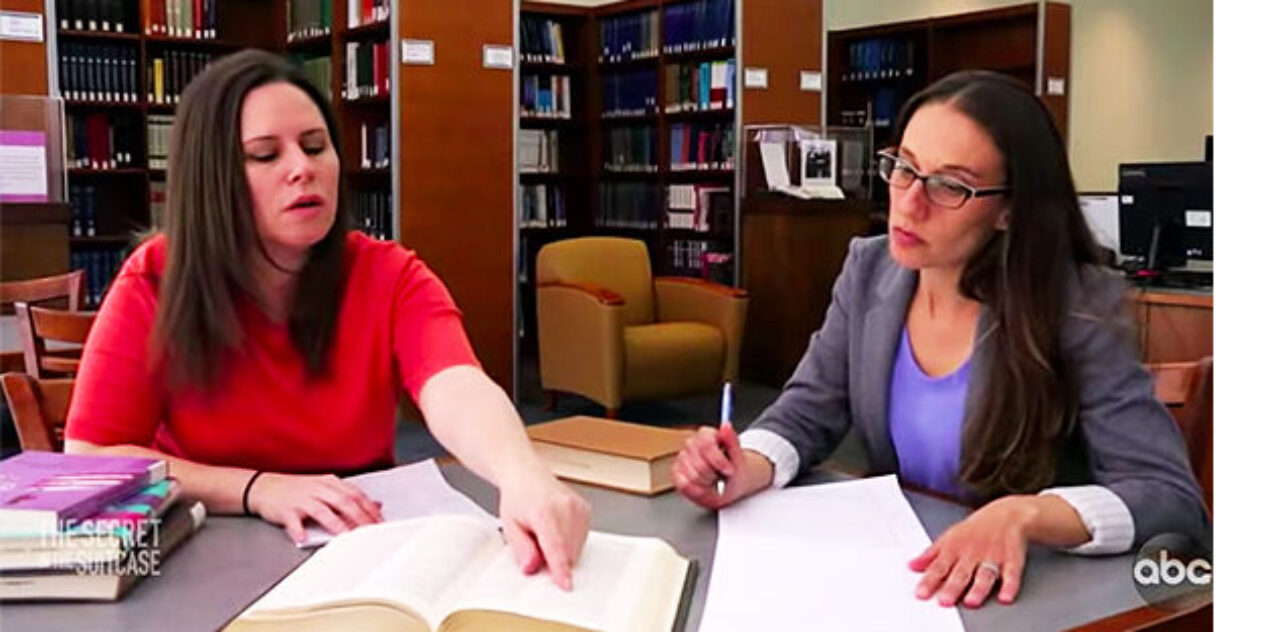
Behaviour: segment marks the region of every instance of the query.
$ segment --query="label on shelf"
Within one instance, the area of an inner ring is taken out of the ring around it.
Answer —
[[[1204,210],[1187,209],[1185,211],[1184,220],[1186,227],[1208,228],[1212,227],[1212,211]]]
[[[800,91],[806,91],[821,92],[822,88],[822,75],[820,71],[802,71],[800,73]]]
[[[504,45],[483,45],[482,64],[483,68],[504,69],[512,69],[514,65],[514,56],[512,47]]]
[[[42,14],[36,13],[8,11],[0,11],[0,39],[5,40],[36,42],[44,42],[43,18]]]
[[[744,88],[764,89],[768,88],[768,68],[760,68],[744,67]]]
[[[403,39],[402,41],[401,54],[401,63],[408,65],[434,65],[434,40]]]
[[[1050,95],[1065,95],[1065,78],[1061,77],[1049,77],[1047,80],[1047,93]]]

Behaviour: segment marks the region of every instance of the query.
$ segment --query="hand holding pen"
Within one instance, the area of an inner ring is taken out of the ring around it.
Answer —
[[[688,439],[672,466],[672,478],[677,490],[697,504],[712,509],[723,507],[746,495],[766,486],[772,475],[772,466],[758,454],[752,452],[745,456],[731,422],[732,412],[732,392],[730,384],[726,384],[722,393],[720,422],[718,427],[703,426]]]

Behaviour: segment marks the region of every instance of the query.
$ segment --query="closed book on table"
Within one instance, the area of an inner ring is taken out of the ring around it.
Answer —
[[[166,478],[168,473],[167,461],[160,459],[106,456],[78,455],[60,453],[27,451],[0,462],[0,535],[33,535],[58,532],[63,526],[95,514],[108,506]]]
[[[338,535],[230,623],[227,632],[384,630],[402,632],[456,632],[500,630],[506,632],[645,632],[681,629],[697,567],[661,539],[590,532],[575,566],[573,591],[565,592],[553,584],[545,569],[533,575],[524,574],[514,561],[514,554],[492,522],[455,513],[370,525]]]
[[[584,416],[576,416],[528,427],[527,431],[536,451],[558,477],[646,495],[654,495],[673,488],[670,469],[677,454],[692,431],[657,427]]]
[[[54,534],[18,536],[0,536],[0,571],[62,567],[108,562],[119,558],[148,538],[157,518],[165,513],[177,500],[179,485],[175,479],[165,479],[117,503],[110,505],[102,511]]]
[[[160,574],[162,561],[191,535],[203,525],[207,512],[201,501],[182,501],[165,513],[157,534],[133,549],[123,559],[107,564],[97,564],[68,569],[6,572],[0,573],[0,601],[56,600],[61,601],[112,601],[120,599],[140,581],[148,576]]]

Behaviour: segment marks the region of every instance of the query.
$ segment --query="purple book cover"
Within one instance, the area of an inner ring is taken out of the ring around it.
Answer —
[[[167,474],[167,462],[163,460],[131,457],[97,456],[31,451],[22,453],[0,462],[0,533],[39,533],[59,530],[60,523],[73,522],[96,513],[105,507],[165,478]]]

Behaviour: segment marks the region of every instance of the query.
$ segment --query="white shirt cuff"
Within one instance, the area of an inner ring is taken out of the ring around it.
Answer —
[[[771,431],[763,429],[749,429],[740,435],[739,440],[742,448],[754,451],[760,454],[770,461],[774,465],[773,487],[780,488],[788,484],[797,475],[799,464],[799,456],[797,451],[791,443],[781,436]]]
[[[1131,513],[1122,499],[1112,490],[1100,485],[1082,485],[1044,489],[1040,494],[1052,494],[1060,497],[1076,510],[1092,537],[1091,541],[1065,550],[1070,553],[1085,555],[1102,555],[1126,552],[1132,547],[1135,536],[1135,526]]]

